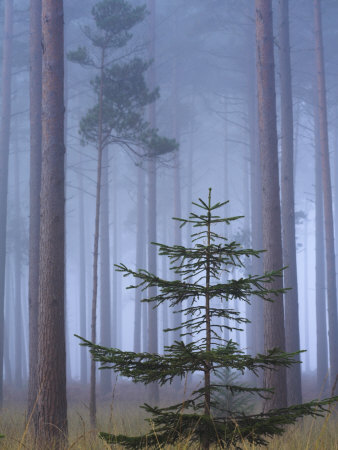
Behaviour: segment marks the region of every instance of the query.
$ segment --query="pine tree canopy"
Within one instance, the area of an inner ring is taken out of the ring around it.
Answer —
[[[84,26],[83,31],[92,47],[81,46],[76,50],[68,52],[68,59],[85,67],[91,68],[97,71],[97,75],[92,79],[91,84],[98,101],[87,112],[80,122],[80,133],[83,143],[91,143],[98,144],[103,148],[111,144],[117,144],[140,156],[152,157],[162,155],[177,149],[177,144],[175,140],[164,137],[144,119],[144,110],[146,106],[156,101],[159,96],[159,89],[149,90],[145,81],[145,74],[151,63],[138,56],[133,56],[135,50],[126,46],[132,38],[131,28],[143,21],[146,11],[144,7],[135,7],[124,0],[102,0],[93,7],[92,11],[95,27]]]
[[[151,303],[155,309],[165,301],[177,311],[179,307],[185,319],[180,326],[182,340],[165,347],[164,354],[138,353],[95,345],[82,338],[82,345],[88,346],[95,360],[101,364],[101,369],[111,369],[135,382],[164,384],[172,381],[177,377],[185,378],[188,374],[203,374],[204,386],[192,392],[190,398],[178,404],[163,408],[156,407],[145,404],[144,408],[151,416],[152,427],[147,435],[132,437],[102,433],[101,437],[110,444],[119,443],[128,448],[157,447],[164,444],[173,445],[184,439],[200,443],[206,449],[212,444],[222,448],[233,446],[240,449],[245,441],[259,445],[267,445],[269,437],[281,434],[287,425],[306,415],[323,415],[331,403],[338,401],[336,397],[256,414],[247,415],[238,410],[216,412],[214,396],[220,388],[228,390],[231,395],[243,392],[264,397],[272,395],[272,391],[261,387],[247,387],[232,379],[230,384],[223,384],[220,378],[210,376],[225,368],[243,373],[248,371],[257,375],[259,370],[273,370],[281,366],[288,367],[296,363],[296,353],[290,354],[276,348],[254,356],[245,354],[236,342],[224,338],[224,330],[240,329],[242,323],[250,322],[234,307],[234,301],[273,301],[276,294],[285,291],[269,289],[270,283],[277,277],[282,276],[282,269],[261,275],[250,275],[240,278],[232,278],[233,268],[244,269],[250,258],[259,257],[262,252],[243,248],[238,242],[232,241],[218,234],[219,225],[236,221],[240,217],[222,218],[216,213],[228,202],[212,204],[210,188],[207,202],[201,199],[192,205],[199,209],[197,213],[191,213],[188,219],[175,218],[183,226],[190,222],[196,230],[192,237],[193,247],[171,246],[157,243],[159,254],[169,258],[172,270],[179,278],[171,282],[142,269],[133,270],[122,264],[116,266],[126,277],[131,276],[137,281],[128,288],[140,287],[145,291],[152,286],[157,286],[159,294],[142,300]],[[227,281],[221,282],[223,271],[228,273]],[[186,343],[182,338],[191,335],[192,342]]]

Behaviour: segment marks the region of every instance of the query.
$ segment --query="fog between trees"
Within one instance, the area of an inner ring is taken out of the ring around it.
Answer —
[[[218,230],[247,248],[267,251],[260,259],[248,260],[245,270],[237,268],[224,276],[224,280],[287,267],[273,288],[292,288],[269,304],[252,297],[252,305],[235,305],[252,323],[243,324],[244,333],[226,331],[224,337],[238,342],[241,348],[255,354],[276,346],[291,353],[302,349],[299,366],[261,374],[255,381],[277,389],[265,408],[281,407],[337,390],[338,354],[336,263],[338,225],[338,136],[337,132],[338,62],[335,43],[338,6],[333,0],[296,0],[273,2],[266,0],[170,0],[149,0],[144,9],[142,1],[130,0],[119,20],[103,15],[99,5],[110,3],[87,0],[68,2],[45,0],[2,0],[1,5],[1,45],[0,218],[0,403],[6,405],[14,388],[28,403],[27,410],[37,431],[47,440],[50,432],[42,432],[46,406],[54,398],[41,387],[41,380],[50,380],[51,391],[58,385],[53,423],[67,431],[65,379],[70,390],[79,384],[87,394],[91,383],[90,415],[93,427],[96,420],[96,400],[110,396],[116,379],[112,371],[98,371],[86,348],[80,347],[76,334],[108,347],[162,353],[165,346],[180,338],[178,330],[163,334],[162,329],[178,327],[182,320],[181,314],[164,304],[155,310],[139,300],[156,294],[155,287],[146,292],[125,289],[131,283],[113,268],[120,262],[133,269],[145,269],[166,279],[179,280],[151,242],[191,246],[192,225],[181,228],[170,218],[188,216],[197,198],[206,198],[210,186],[215,201],[231,200],[223,209],[224,217],[243,216],[241,220]],[[148,400],[156,403],[162,394],[154,383],[147,389]],[[178,391],[182,382],[173,380]]]

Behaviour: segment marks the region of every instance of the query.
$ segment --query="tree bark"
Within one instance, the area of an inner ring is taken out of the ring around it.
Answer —
[[[13,0],[5,0],[5,7],[3,48],[2,65],[2,76],[1,93],[2,97],[1,112],[0,137],[0,202],[1,206],[0,215],[0,408],[2,408],[3,402],[3,368],[4,346],[4,308],[5,286],[6,248],[7,201],[8,183],[8,165],[9,153],[10,131],[11,103],[11,81],[12,59],[13,21]]]
[[[284,285],[291,289],[284,294],[285,310],[285,322],[286,352],[296,352],[300,350],[299,322],[298,289],[296,255],[295,221],[294,200],[294,173],[293,124],[291,69],[289,29],[289,0],[279,0],[279,30],[280,34],[279,43],[280,79],[281,111],[281,146],[282,150],[281,167],[281,204],[283,251],[283,265],[287,267],[284,272]],[[289,405],[302,403],[301,368],[300,364],[295,364],[287,370],[287,378],[288,400]],[[301,360],[298,354],[295,359]]]
[[[145,175],[142,167],[137,167],[137,209],[136,252],[136,268],[139,269],[145,266],[145,244],[144,246],[145,231]],[[134,351],[137,353],[141,352],[141,335],[142,315],[141,311],[142,307],[141,301],[142,297],[142,291],[140,287],[135,290],[135,301],[134,334]]]
[[[324,208],[324,216],[325,236],[326,254],[328,317],[329,351],[330,373],[330,384],[333,388],[338,372],[338,354],[337,350],[338,336],[336,278],[335,255],[332,196],[328,136],[327,113],[324,63],[320,0],[314,0],[315,38],[315,46],[317,77],[318,100],[319,112],[319,128],[321,159]],[[338,386],[336,383],[336,392],[338,392]]]
[[[16,387],[21,388],[23,383],[23,346],[22,344],[23,340],[22,336],[24,328],[23,323],[21,297],[22,296],[21,289],[22,270],[21,249],[22,240],[21,231],[20,193],[20,181],[19,158],[18,151],[19,153],[19,148],[16,144],[14,168],[15,188],[14,192],[15,214],[15,224],[16,222],[15,230],[14,253],[14,266],[15,288],[15,321],[17,325],[15,331],[15,383]]]
[[[98,284],[98,250],[99,238],[100,216],[101,194],[102,162],[103,147],[102,142],[102,111],[103,89],[103,72],[105,61],[105,53],[102,49],[100,72],[99,106],[98,129],[98,149],[97,172],[96,189],[95,222],[94,240],[93,261],[93,283],[91,321],[91,342],[96,344],[97,324],[97,306]],[[96,364],[93,358],[91,358],[90,393],[89,413],[91,426],[94,428],[96,427]]]
[[[316,331],[317,343],[316,347],[317,363],[317,390],[319,393],[324,392],[328,384],[328,350],[327,327],[327,322],[326,315],[327,307],[325,283],[325,256],[324,241],[323,202],[322,174],[321,171],[321,152],[320,147],[319,124],[318,98],[315,94],[314,109],[315,143],[315,231],[316,253]]]
[[[43,46],[42,69],[42,157],[40,242],[39,287],[39,308],[38,373],[39,380],[38,399],[38,432],[39,444],[46,447],[61,448],[66,447],[67,435],[66,365],[65,344],[64,287],[64,244],[65,240],[64,213],[64,102],[63,98],[64,78],[63,29],[63,0],[42,0],[42,38]]]
[[[262,191],[263,245],[266,250],[264,257],[264,271],[280,270],[283,265],[282,257],[281,224],[279,189],[278,153],[276,118],[276,101],[275,88],[272,9],[271,0],[256,0],[256,34],[257,56],[257,76],[258,98],[260,154],[262,181]],[[265,351],[276,347],[285,351],[284,311],[282,294],[273,298],[274,303],[264,302],[264,339]],[[274,370],[265,371],[264,378],[265,387],[274,389],[274,394],[265,403],[265,409],[287,407],[287,397],[286,374],[285,367]],[[277,278],[268,286],[273,289],[280,289],[284,286],[282,278]]]
[[[251,197],[250,201],[251,207],[251,247],[259,251],[263,248],[262,225],[262,189],[260,163],[260,155],[258,143],[257,101],[257,90],[255,68],[256,63],[255,50],[250,44],[249,51],[249,62],[247,83],[248,91],[248,117],[249,135],[250,157],[250,191]],[[251,332],[252,350],[254,354],[261,353],[264,351],[264,335],[263,304],[260,298],[252,297],[252,317]],[[253,258],[252,265],[252,274],[263,274],[263,263],[262,258]],[[251,45],[251,31],[248,40]]]
[[[156,247],[151,243],[156,241],[157,232],[156,229],[157,194],[156,181],[157,177],[156,156],[152,155],[148,162],[148,271],[153,274],[157,274]],[[158,353],[158,330],[157,309],[154,309],[152,305],[148,302],[148,347],[147,351],[151,353]],[[150,29],[149,56],[152,61],[155,55],[155,0],[148,0],[148,8],[150,12]],[[159,395],[158,387],[157,383],[151,383],[149,387],[150,400],[155,403],[158,403]],[[149,107],[149,121],[152,128],[156,128],[156,106],[154,101]],[[155,66],[152,64],[149,70],[149,89],[154,90],[156,83]],[[149,298],[155,296],[157,291],[156,287],[150,287],[148,291]]]
[[[111,264],[110,263],[110,249],[109,226],[109,176],[108,171],[109,167],[108,156],[108,148],[103,149],[102,162],[102,183],[101,188],[102,192],[101,203],[101,224],[100,247],[100,278],[101,276],[100,291],[101,307],[100,311],[101,315],[100,319],[101,327],[101,344],[107,347],[111,347],[111,300],[110,277]],[[112,387],[111,380],[112,382],[111,372],[108,370],[103,370],[99,373],[101,374],[100,384],[102,394],[106,394],[110,392]]]
[[[173,138],[179,143],[178,106],[178,75],[177,56],[175,55],[173,63],[173,75],[172,79],[173,83],[173,91],[172,118]],[[181,218],[181,187],[180,164],[180,155],[178,149],[174,151],[174,217]],[[174,226],[174,245],[182,245],[182,229],[180,226],[180,222],[175,221]],[[180,326],[182,322],[182,315],[180,311],[181,306],[174,308],[173,321],[173,327],[176,328]],[[174,340],[180,341],[181,330],[176,330],[174,333]],[[181,278],[179,274],[174,274],[175,280],[180,280]],[[177,378],[175,384],[179,386],[179,378]]]
[[[86,269],[85,246],[85,225],[84,204],[83,181],[83,176],[81,172],[79,175],[79,258],[80,256],[79,265],[79,285],[80,296],[79,300],[80,322],[80,335],[84,337],[86,336],[87,305],[86,286]],[[80,345],[80,379],[82,384],[87,384],[88,379],[87,368],[87,349]],[[81,163],[80,171],[83,167]]]
[[[41,13],[42,7],[41,0],[31,0],[30,7],[30,205],[29,228],[29,283],[28,290],[29,312],[29,366],[28,397],[27,418],[32,420],[36,431],[37,425],[36,405],[38,393],[38,376],[37,372],[38,362],[38,301],[39,279],[39,248],[40,226],[40,200],[41,178],[41,144],[42,134],[41,113],[42,91],[42,51],[41,44],[42,40],[41,19]]]

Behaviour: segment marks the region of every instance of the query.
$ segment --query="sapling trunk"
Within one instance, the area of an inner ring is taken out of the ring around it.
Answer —
[[[102,111],[103,89],[103,75],[105,56],[105,52],[103,48],[102,50],[100,72],[99,108],[98,133],[98,158],[97,173],[96,196],[95,227],[94,241],[93,278],[92,314],[91,325],[91,336],[92,342],[96,343],[96,318],[97,302],[98,280],[98,251],[99,233],[100,211],[101,185],[102,163],[103,144],[102,141]],[[94,428],[96,425],[96,373],[95,371],[96,367],[94,359],[93,357],[91,360],[90,397],[90,402],[89,406],[90,414],[90,423]]]
[[[211,335],[210,302],[210,297],[209,293],[210,283],[210,245],[211,241],[210,236],[211,213],[209,209],[208,214],[207,243],[206,254],[206,284],[205,307],[206,339],[206,352],[210,352],[211,348]],[[205,374],[205,415],[210,417],[210,375],[211,367],[209,361],[206,361]],[[203,446],[204,450],[209,450],[209,439],[206,433],[204,439]],[[211,206],[210,199],[210,191],[209,194],[209,207]]]

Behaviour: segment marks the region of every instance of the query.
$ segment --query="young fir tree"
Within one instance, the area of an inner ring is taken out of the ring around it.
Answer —
[[[244,268],[244,258],[259,257],[261,252],[250,249],[243,249],[240,244],[220,236],[215,229],[219,223],[229,224],[240,217],[225,218],[215,215],[216,210],[221,208],[228,202],[211,204],[211,189],[207,203],[202,200],[193,204],[201,210],[199,214],[191,213],[189,219],[178,219],[182,226],[190,222],[197,230],[192,236],[194,244],[192,248],[159,244],[159,254],[167,256],[170,260],[172,270],[181,275],[180,279],[172,281],[164,280],[145,270],[134,271],[121,264],[117,266],[118,270],[139,280],[138,286],[146,289],[150,286],[157,286],[160,293],[154,297],[143,300],[152,303],[157,307],[164,302],[169,302],[171,307],[181,307],[181,313],[187,318],[180,327],[183,335],[192,335],[193,342],[176,341],[173,345],[166,347],[163,355],[146,353],[125,352],[118,349],[99,346],[83,339],[83,345],[88,346],[95,360],[101,363],[102,368],[111,368],[136,382],[148,383],[157,382],[161,385],[171,381],[178,376],[183,377],[191,373],[204,373],[204,386],[194,391],[188,400],[165,408],[153,407],[147,404],[142,407],[151,415],[152,428],[147,435],[133,437],[100,433],[101,437],[110,444],[118,443],[130,448],[156,447],[164,444],[173,445],[183,439],[199,443],[207,450],[211,444],[224,448],[232,445],[238,448],[245,440],[256,445],[266,445],[269,437],[281,434],[286,426],[293,423],[300,417],[307,415],[321,415],[329,404],[336,401],[337,397],[257,414],[247,415],[237,410],[211,414],[217,406],[212,397],[222,387],[231,393],[246,392],[264,397],[272,393],[271,389],[245,387],[233,380],[223,385],[211,375],[223,369],[234,369],[241,372],[247,370],[256,374],[260,369],[271,370],[280,366],[290,367],[295,361],[295,354],[289,354],[276,349],[254,356],[245,354],[233,340],[224,341],[221,336],[223,327],[232,330],[249,321],[231,306],[235,299],[248,302],[250,298],[259,298],[270,302],[280,291],[269,289],[269,284],[277,277],[282,276],[282,270],[256,276],[252,275],[237,279],[229,279],[223,284],[221,275],[223,271],[230,272],[233,267]],[[214,318],[228,319],[224,323]],[[223,308],[216,307],[220,300]]]

